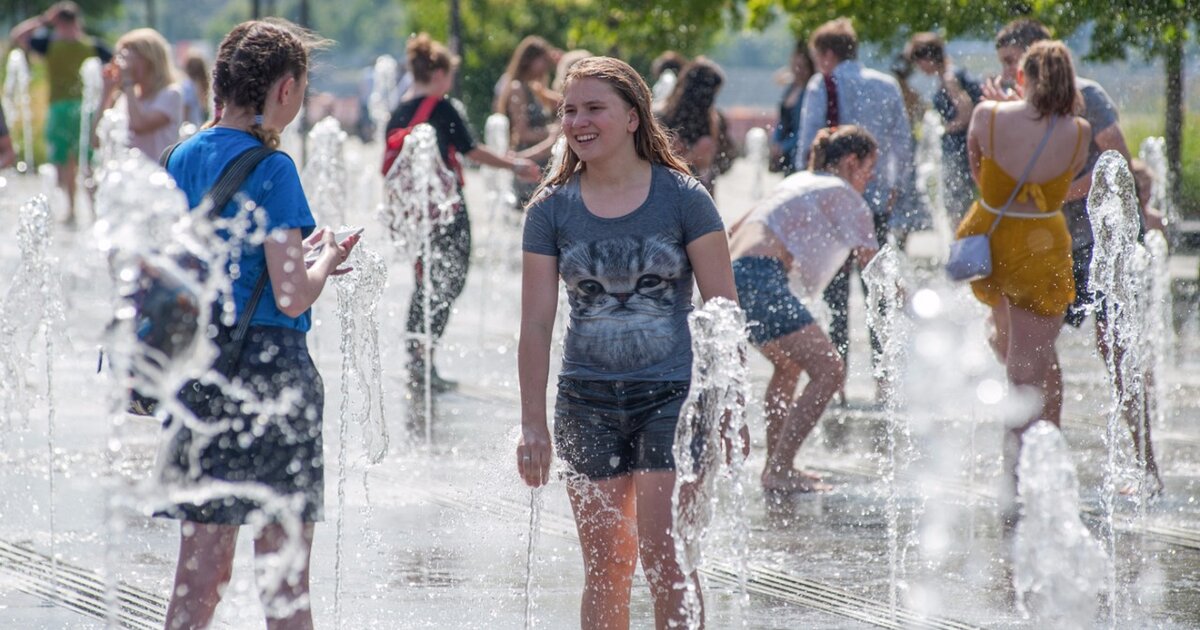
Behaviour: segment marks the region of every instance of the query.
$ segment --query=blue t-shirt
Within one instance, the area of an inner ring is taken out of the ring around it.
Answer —
[[[584,205],[577,176],[530,205],[524,232],[523,251],[556,257],[559,274],[565,284],[570,307],[561,375],[584,380],[687,381],[691,378],[692,350],[687,318],[692,309],[693,273],[685,247],[699,237],[724,228],[710,195],[696,179],[660,165],[653,166],[651,187],[646,201],[632,212],[617,218],[600,218]]]
[[[167,170],[187,196],[190,207],[196,208],[214,184],[227,164],[246,151],[262,143],[245,131],[215,127],[200,132],[178,146],[170,158]],[[304,194],[295,164],[285,153],[276,152],[263,160],[241,185],[240,192],[265,210],[268,219],[267,232],[299,228],[303,237],[311,234],[316,224]],[[260,273],[265,271],[265,252],[262,245],[245,248],[241,255],[239,276],[234,280],[233,291],[236,310],[239,316],[246,307]],[[311,326],[311,309],[295,318],[286,315],[277,307],[269,280],[251,320],[252,325],[281,327],[307,331]],[[236,196],[222,211],[221,216],[233,216],[237,211]]]

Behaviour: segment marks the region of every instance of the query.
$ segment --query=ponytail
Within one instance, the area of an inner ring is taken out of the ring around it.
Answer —
[[[864,128],[854,125],[844,125],[836,127],[822,128],[817,134],[811,146],[810,153],[809,170],[815,172],[833,170],[845,156],[853,155],[863,160],[877,151],[878,145],[873,136]]]
[[[1078,100],[1073,66],[1069,50],[1061,41],[1045,40],[1033,44],[1026,52],[1021,62],[1021,68],[1025,77],[1025,88],[1026,100],[1042,117],[1050,115],[1073,116]]]

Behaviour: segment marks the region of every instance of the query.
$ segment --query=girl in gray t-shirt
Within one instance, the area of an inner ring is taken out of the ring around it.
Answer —
[[[521,337],[518,357],[522,403],[522,438],[517,450],[518,471],[531,487],[546,484],[552,453],[545,403],[559,277],[567,288],[570,311],[555,411],[555,444],[573,474],[567,488],[576,518],[587,575],[581,608],[585,627],[628,627],[629,586],[639,553],[653,594],[658,627],[685,624],[684,597],[689,585],[699,591],[696,575],[684,576],[675,559],[671,499],[675,478],[672,450],[677,419],[689,388],[692,358],[687,320],[694,278],[702,297],[737,300],[723,226],[710,196],[670,150],[670,141],[650,113],[651,91],[633,68],[616,59],[601,57],[581,60],[566,77],[561,125],[568,144],[564,162],[548,176],[529,208],[524,237]]]

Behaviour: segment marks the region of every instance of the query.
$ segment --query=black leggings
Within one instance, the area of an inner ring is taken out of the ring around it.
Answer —
[[[428,269],[430,273],[430,324],[432,337],[435,341],[441,337],[446,327],[453,302],[463,291],[470,264],[471,240],[470,225],[465,208],[457,211],[451,223],[437,230],[432,237],[430,262]],[[425,332],[424,319],[424,293],[423,272],[426,266],[423,258],[418,258],[414,266],[416,284],[411,298],[406,328],[407,333],[421,334]],[[412,341],[409,347],[415,347],[420,342]]]
[[[827,286],[822,296],[830,310],[831,318],[829,330],[829,337],[839,354],[844,365],[848,365],[847,360],[849,349],[849,336],[848,332],[850,273],[855,263],[853,253]],[[887,215],[873,213],[875,234],[880,247],[888,242]],[[876,364],[882,351],[882,346],[874,330],[869,329],[872,352],[872,366]],[[866,293],[866,283],[862,282],[864,296]],[[882,304],[877,307],[882,314]]]

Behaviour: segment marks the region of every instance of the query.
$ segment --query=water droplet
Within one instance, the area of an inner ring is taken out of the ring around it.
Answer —
[[[940,296],[934,291],[930,289],[920,289],[914,296],[912,302],[913,309],[916,314],[923,318],[932,318],[937,316],[942,310],[942,302]]]
[[[999,403],[1002,399],[1004,394],[1004,386],[1000,381],[993,379],[985,379],[979,383],[976,389],[976,394],[980,401],[985,404],[992,405]]]

